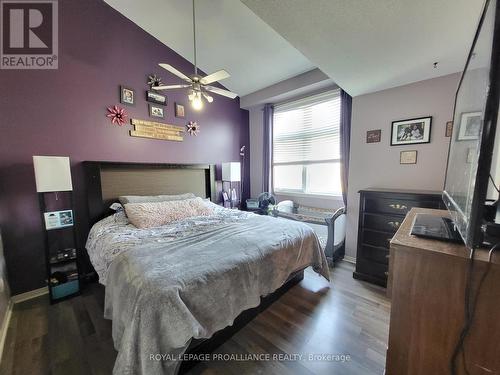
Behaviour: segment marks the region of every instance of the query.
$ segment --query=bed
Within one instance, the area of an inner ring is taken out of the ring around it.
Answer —
[[[181,165],[86,162],[87,188],[89,200],[89,217],[93,226],[88,236],[87,251],[102,283],[106,286],[104,316],[113,320],[113,341],[118,354],[114,369],[114,374],[174,374],[186,368],[186,353],[207,353],[303,277],[303,270],[310,266],[323,277],[329,278],[327,262],[314,231],[304,224],[288,220],[221,208],[208,201],[204,202],[211,211],[209,215],[184,218],[164,226],[144,229],[135,228],[122,211],[110,215],[109,206],[121,195],[140,195],[193,193],[199,197],[215,199],[215,168],[211,165]]]

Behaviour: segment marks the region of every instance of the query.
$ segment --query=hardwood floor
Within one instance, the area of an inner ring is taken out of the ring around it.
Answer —
[[[332,272],[332,280],[330,284],[310,270],[306,270],[304,281],[294,287],[229,340],[217,349],[215,353],[240,355],[266,353],[283,356],[287,354],[303,355],[302,359],[282,358],[269,361],[214,361],[201,363],[191,370],[189,374],[241,374],[383,374],[388,334],[390,303],[385,295],[385,289],[352,279],[353,265],[342,261]],[[45,296],[15,305],[8,331],[0,370],[0,374],[24,375],[29,374],[75,375],[80,374],[91,375],[111,374],[116,355],[111,338],[111,322],[103,318],[104,289],[96,284],[85,290],[84,295],[50,306]],[[343,361],[335,361],[335,355],[350,356]],[[330,355],[330,358],[310,358],[310,355]]]

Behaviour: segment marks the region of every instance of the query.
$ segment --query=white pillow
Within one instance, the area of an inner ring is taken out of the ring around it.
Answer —
[[[172,222],[191,217],[200,216],[208,216],[214,212],[206,205],[201,198],[195,198],[193,199],[188,199],[172,201],[136,203],[128,203],[124,205],[127,216],[130,222],[139,229],[162,226]]]

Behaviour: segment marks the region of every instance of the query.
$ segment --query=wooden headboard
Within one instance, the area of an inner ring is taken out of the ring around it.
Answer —
[[[88,201],[88,210],[90,226],[110,213],[109,207],[113,202],[117,202],[120,195],[150,195],[192,193],[198,196],[210,198],[214,203],[216,199],[215,182],[215,166],[208,164],[158,164],[88,161],[84,163]]]

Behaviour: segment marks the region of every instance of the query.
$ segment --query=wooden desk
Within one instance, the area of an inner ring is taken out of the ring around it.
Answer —
[[[388,291],[392,297],[389,339],[386,366],[386,375],[409,375],[414,374],[431,375],[450,374],[450,360],[464,322],[464,301],[469,253],[463,245],[425,239],[410,235],[411,228],[416,213],[428,213],[442,216],[447,215],[447,211],[417,208],[412,208],[391,241],[390,250]],[[493,256],[491,268],[479,295],[474,322],[465,343],[465,361],[470,375],[500,374],[500,252]],[[478,282],[486,268],[488,251],[481,249],[476,251],[473,281],[473,289],[477,290]],[[465,374],[461,355],[458,361],[459,374]]]

